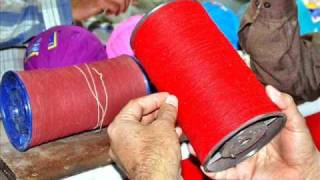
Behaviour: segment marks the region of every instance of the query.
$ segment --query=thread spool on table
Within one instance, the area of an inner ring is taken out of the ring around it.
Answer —
[[[152,82],[159,91],[166,91],[177,96],[179,100],[179,117],[178,122],[193,146],[199,159],[206,170],[215,172],[227,169],[253,155],[273,138],[281,129],[285,122],[285,117],[266,95],[264,87],[256,78],[252,71],[246,66],[232,46],[212,21],[199,2],[188,0],[173,2],[159,6],[144,17],[138,24],[131,39],[131,45],[136,57],[142,64]]]
[[[77,133],[107,126],[124,105],[131,99],[148,94],[148,84],[146,79],[138,64],[130,56],[122,56],[109,60],[105,60],[89,64],[56,69],[47,69],[22,72],[14,72],[10,71],[5,74],[2,80],[0,88],[0,92],[1,112],[4,119],[3,121],[5,129],[10,141],[17,150],[22,151],[40,144],[63,137]]]

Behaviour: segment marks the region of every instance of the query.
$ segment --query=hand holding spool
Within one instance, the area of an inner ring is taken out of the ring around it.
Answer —
[[[177,110],[176,100],[169,104],[168,97],[168,93],[160,93],[136,99],[125,106],[109,127],[108,131],[111,142],[111,147],[112,151],[111,156],[126,171],[130,178],[138,180],[143,179],[158,179],[175,180],[179,178],[178,169],[179,159],[181,158],[179,150],[178,137],[174,131],[174,127]],[[320,154],[313,143],[305,121],[298,111],[292,99],[289,95],[280,92],[268,85],[266,91],[269,97],[288,117],[285,127],[277,136],[254,156],[240,163],[236,166],[221,172],[213,173],[203,172],[213,179],[276,179],[280,177],[283,179],[317,179],[320,175]],[[193,165],[191,159],[182,162],[182,172],[184,179],[193,180],[203,180],[204,178],[198,171],[196,166]],[[190,152],[195,155],[194,151],[190,147]]]
[[[320,175],[320,153],[316,148],[306,124],[305,120],[299,112],[292,98],[288,95],[280,92],[271,86],[267,86],[266,91],[269,96],[272,100],[287,116],[287,121],[285,127],[278,136],[277,136],[253,157],[237,165],[237,166],[221,172],[213,173],[204,172],[205,174],[213,179],[240,179],[244,177],[247,179],[277,179],[280,177],[283,179],[318,179]]]

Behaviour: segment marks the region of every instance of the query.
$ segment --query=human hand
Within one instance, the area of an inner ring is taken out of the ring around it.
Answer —
[[[110,157],[126,172],[130,179],[140,180],[141,179],[158,179],[175,180],[180,177],[180,165],[181,155],[178,135],[175,130],[175,126],[178,102],[176,97],[168,94],[169,93],[157,93],[130,101],[115,118],[108,128],[108,134],[110,138]]]
[[[211,173],[203,172],[212,179],[256,179],[260,180],[269,179],[319,179],[320,175],[320,158],[319,153],[314,144],[311,136],[306,124],[305,120],[298,111],[291,96],[280,92],[271,86],[267,86],[266,91],[269,97],[287,116],[287,121],[285,126],[279,134],[268,144],[252,157],[234,167],[224,171],[215,173]]]
[[[109,14],[112,15],[117,15],[126,11],[132,0],[82,0],[73,0],[71,1],[72,7],[72,11],[73,19],[77,21],[85,20],[86,19],[90,17],[98,14],[104,11]]]

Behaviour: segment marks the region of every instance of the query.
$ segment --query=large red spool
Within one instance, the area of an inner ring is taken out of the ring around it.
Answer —
[[[285,117],[266,95],[264,87],[256,78],[250,69],[246,66],[232,46],[211,20],[199,2],[189,0],[173,2],[160,6],[144,17],[135,30],[131,40],[131,44],[136,56],[142,64],[152,82],[159,91],[167,91],[177,96],[179,100],[179,118],[178,122],[189,139],[194,148],[199,159],[207,171],[220,171],[234,166],[254,154],[274,137],[281,129],[285,122]]]
[[[147,93],[147,85],[145,77],[138,64],[130,56],[122,56],[109,60],[105,60],[89,64],[49,70],[39,70],[24,72],[7,72],[4,76],[2,81],[0,90],[1,94],[2,113],[4,117],[4,126],[11,142],[18,150],[23,151],[31,147],[59,138],[73,134],[102,127],[109,124],[124,105],[131,99],[146,95]],[[103,106],[107,113],[103,113],[101,108],[98,113],[98,102]],[[98,94],[98,101],[94,97],[90,89]]]

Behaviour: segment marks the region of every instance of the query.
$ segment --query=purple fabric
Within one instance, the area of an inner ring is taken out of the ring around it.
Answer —
[[[45,68],[54,68],[75,65],[93,62],[99,60],[106,59],[107,57],[104,46],[96,36],[87,30],[78,26],[57,26],[50,29],[39,34],[39,35],[32,39],[28,46],[27,51],[25,58],[24,65],[25,70],[29,70]]]
[[[123,54],[133,56],[133,52],[130,45],[130,41],[131,35],[134,29],[138,22],[142,19],[143,15],[137,15],[129,18],[123,21],[115,27],[114,31],[111,34],[108,40],[106,48],[106,51],[109,57],[109,58],[113,58]]]

